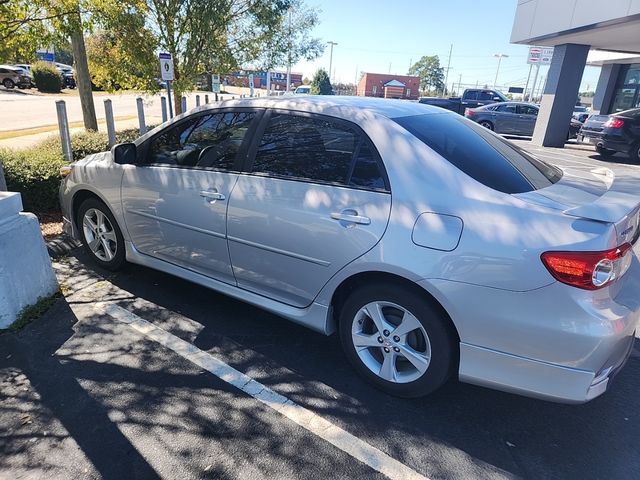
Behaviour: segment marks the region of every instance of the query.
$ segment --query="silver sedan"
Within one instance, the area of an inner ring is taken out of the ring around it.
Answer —
[[[379,99],[310,96],[240,100],[202,106],[163,124],[131,144],[116,145],[112,151],[90,156],[67,168],[60,194],[67,232],[81,239],[96,264],[116,270],[128,261],[164,271],[258,306],[327,335],[338,332],[347,358],[363,377],[390,394],[409,397],[431,393],[453,376],[466,382],[550,400],[579,403],[603,394],[631,351],[640,310],[640,265],[636,257],[640,205],[637,197],[618,192],[616,176],[606,169],[591,173],[558,169],[528,154],[496,134],[459,115],[417,103]]]

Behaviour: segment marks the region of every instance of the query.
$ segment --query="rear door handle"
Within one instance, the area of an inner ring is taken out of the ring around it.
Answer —
[[[221,193],[214,190],[202,190],[204,191],[200,191],[199,195],[204,198],[210,201],[209,202],[209,203],[213,203],[218,200],[225,200],[225,195]]]
[[[345,210],[338,213],[331,213],[330,215],[332,219],[343,222],[356,224],[369,225],[371,222],[370,218],[368,217],[358,215],[357,211],[353,210]]]

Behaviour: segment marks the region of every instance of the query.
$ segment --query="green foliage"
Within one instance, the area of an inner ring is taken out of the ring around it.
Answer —
[[[321,68],[315,72],[311,85],[311,93],[317,95],[333,95],[333,91],[329,77],[329,76],[326,70]]]
[[[41,61],[39,61],[31,65],[31,69],[34,80],[39,91],[49,93],[58,93],[61,91],[62,79],[61,75],[52,63]]]
[[[21,192],[25,210],[38,213],[55,211],[59,209],[58,200],[58,190],[60,182],[60,167],[67,164],[63,156],[59,138],[52,137],[31,148],[23,150],[0,150],[0,162],[3,166],[8,190]],[[71,140],[74,162],[88,155],[108,150],[108,138],[106,133],[98,132],[83,132],[72,135]],[[116,138],[119,143],[131,142],[139,137],[138,129],[127,129],[117,133]]]
[[[444,88],[444,81],[445,77],[444,72],[444,68],[440,66],[440,61],[438,55],[434,56],[423,56],[413,65],[409,68],[408,75],[418,76],[420,79],[420,88],[424,91],[431,90],[442,91]]]
[[[53,149],[46,145],[41,145],[30,149],[17,151],[7,150],[0,150],[0,160],[3,164],[8,190],[20,192],[25,210],[35,212],[48,212],[58,210],[58,189],[60,181],[59,170],[66,163],[63,158],[61,150]]]

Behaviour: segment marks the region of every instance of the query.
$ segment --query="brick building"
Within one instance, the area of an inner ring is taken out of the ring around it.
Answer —
[[[396,75],[388,74],[365,73],[357,85],[356,95],[363,96],[390,98],[409,99],[414,100],[418,99],[420,80],[417,76]]]

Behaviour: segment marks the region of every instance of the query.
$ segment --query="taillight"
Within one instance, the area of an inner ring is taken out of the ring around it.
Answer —
[[[602,127],[609,128],[617,129],[622,128],[623,124],[624,126],[624,121],[621,119],[613,117],[612,117],[608,119]]]
[[[598,252],[569,252],[551,251],[541,254],[541,260],[554,278],[563,283],[587,290],[594,290],[605,287],[625,274],[631,263],[633,253],[631,244],[626,243],[616,248]]]
[[[465,108],[464,116],[467,117],[473,117],[471,116],[475,115],[475,111],[469,108]]]

